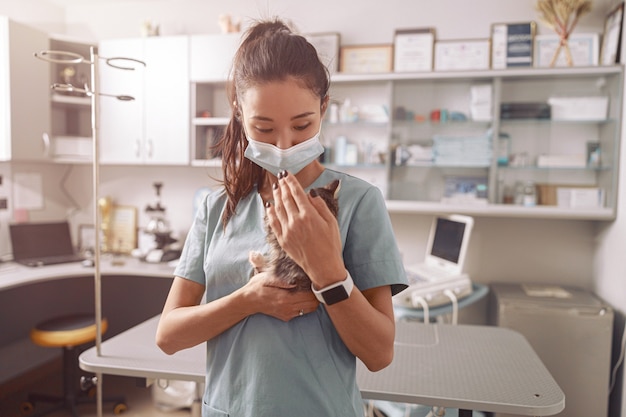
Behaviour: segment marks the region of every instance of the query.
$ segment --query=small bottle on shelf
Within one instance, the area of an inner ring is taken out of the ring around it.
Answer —
[[[537,206],[537,195],[536,186],[533,181],[528,181],[523,185],[523,190],[522,205],[528,207]]]

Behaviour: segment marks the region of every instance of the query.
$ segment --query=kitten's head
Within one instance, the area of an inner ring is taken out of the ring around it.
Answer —
[[[340,187],[340,180],[334,180],[323,187],[313,188],[317,193],[325,202],[334,216],[337,217],[339,209],[338,202],[338,194]]]

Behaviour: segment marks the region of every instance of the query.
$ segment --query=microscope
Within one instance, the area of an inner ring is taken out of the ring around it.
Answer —
[[[161,201],[161,191],[163,184],[160,182],[155,182],[153,185],[155,189],[157,198],[155,204],[146,206],[145,212],[151,217],[145,230],[145,232],[154,236],[155,248],[149,250],[144,259],[147,262],[155,263],[162,262],[168,262],[179,258],[181,253],[180,249],[175,249],[170,246],[178,240],[171,236],[171,230],[165,214],[166,210]]]

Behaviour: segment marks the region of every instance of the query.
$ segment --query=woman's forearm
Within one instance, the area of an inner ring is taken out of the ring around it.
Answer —
[[[348,299],[326,307],[331,319],[342,339],[352,353],[360,359],[370,371],[378,371],[389,365],[393,359],[394,349],[395,325],[391,300],[391,291],[389,286],[382,286],[361,292],[355,287]]]
[[[172,354],[180,350],[192,347],[215,337],[245,318],[251,313],[245,308],[246,304],[242,299],[244,296],[243,292],[239,291],[206,304],[198,304],[203,293],[198,294],[196,290],[189,292],[188,287],[186,292],[175,283],[172,287],[159,322],[156,337],[156,343],[166,354]]]

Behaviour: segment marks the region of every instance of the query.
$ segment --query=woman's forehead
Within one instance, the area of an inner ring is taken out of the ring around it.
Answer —
[[[291,80],[285,81],[274,81],[253,86],[242,92],[241,100],[242,107],[249,112],[255,113],[260,112],[275,111],[292,113],[296,114],[313,109],[319,109],[320,99],[311,90],[300,83]],[[253,114],[247,114],[250,118]]]

